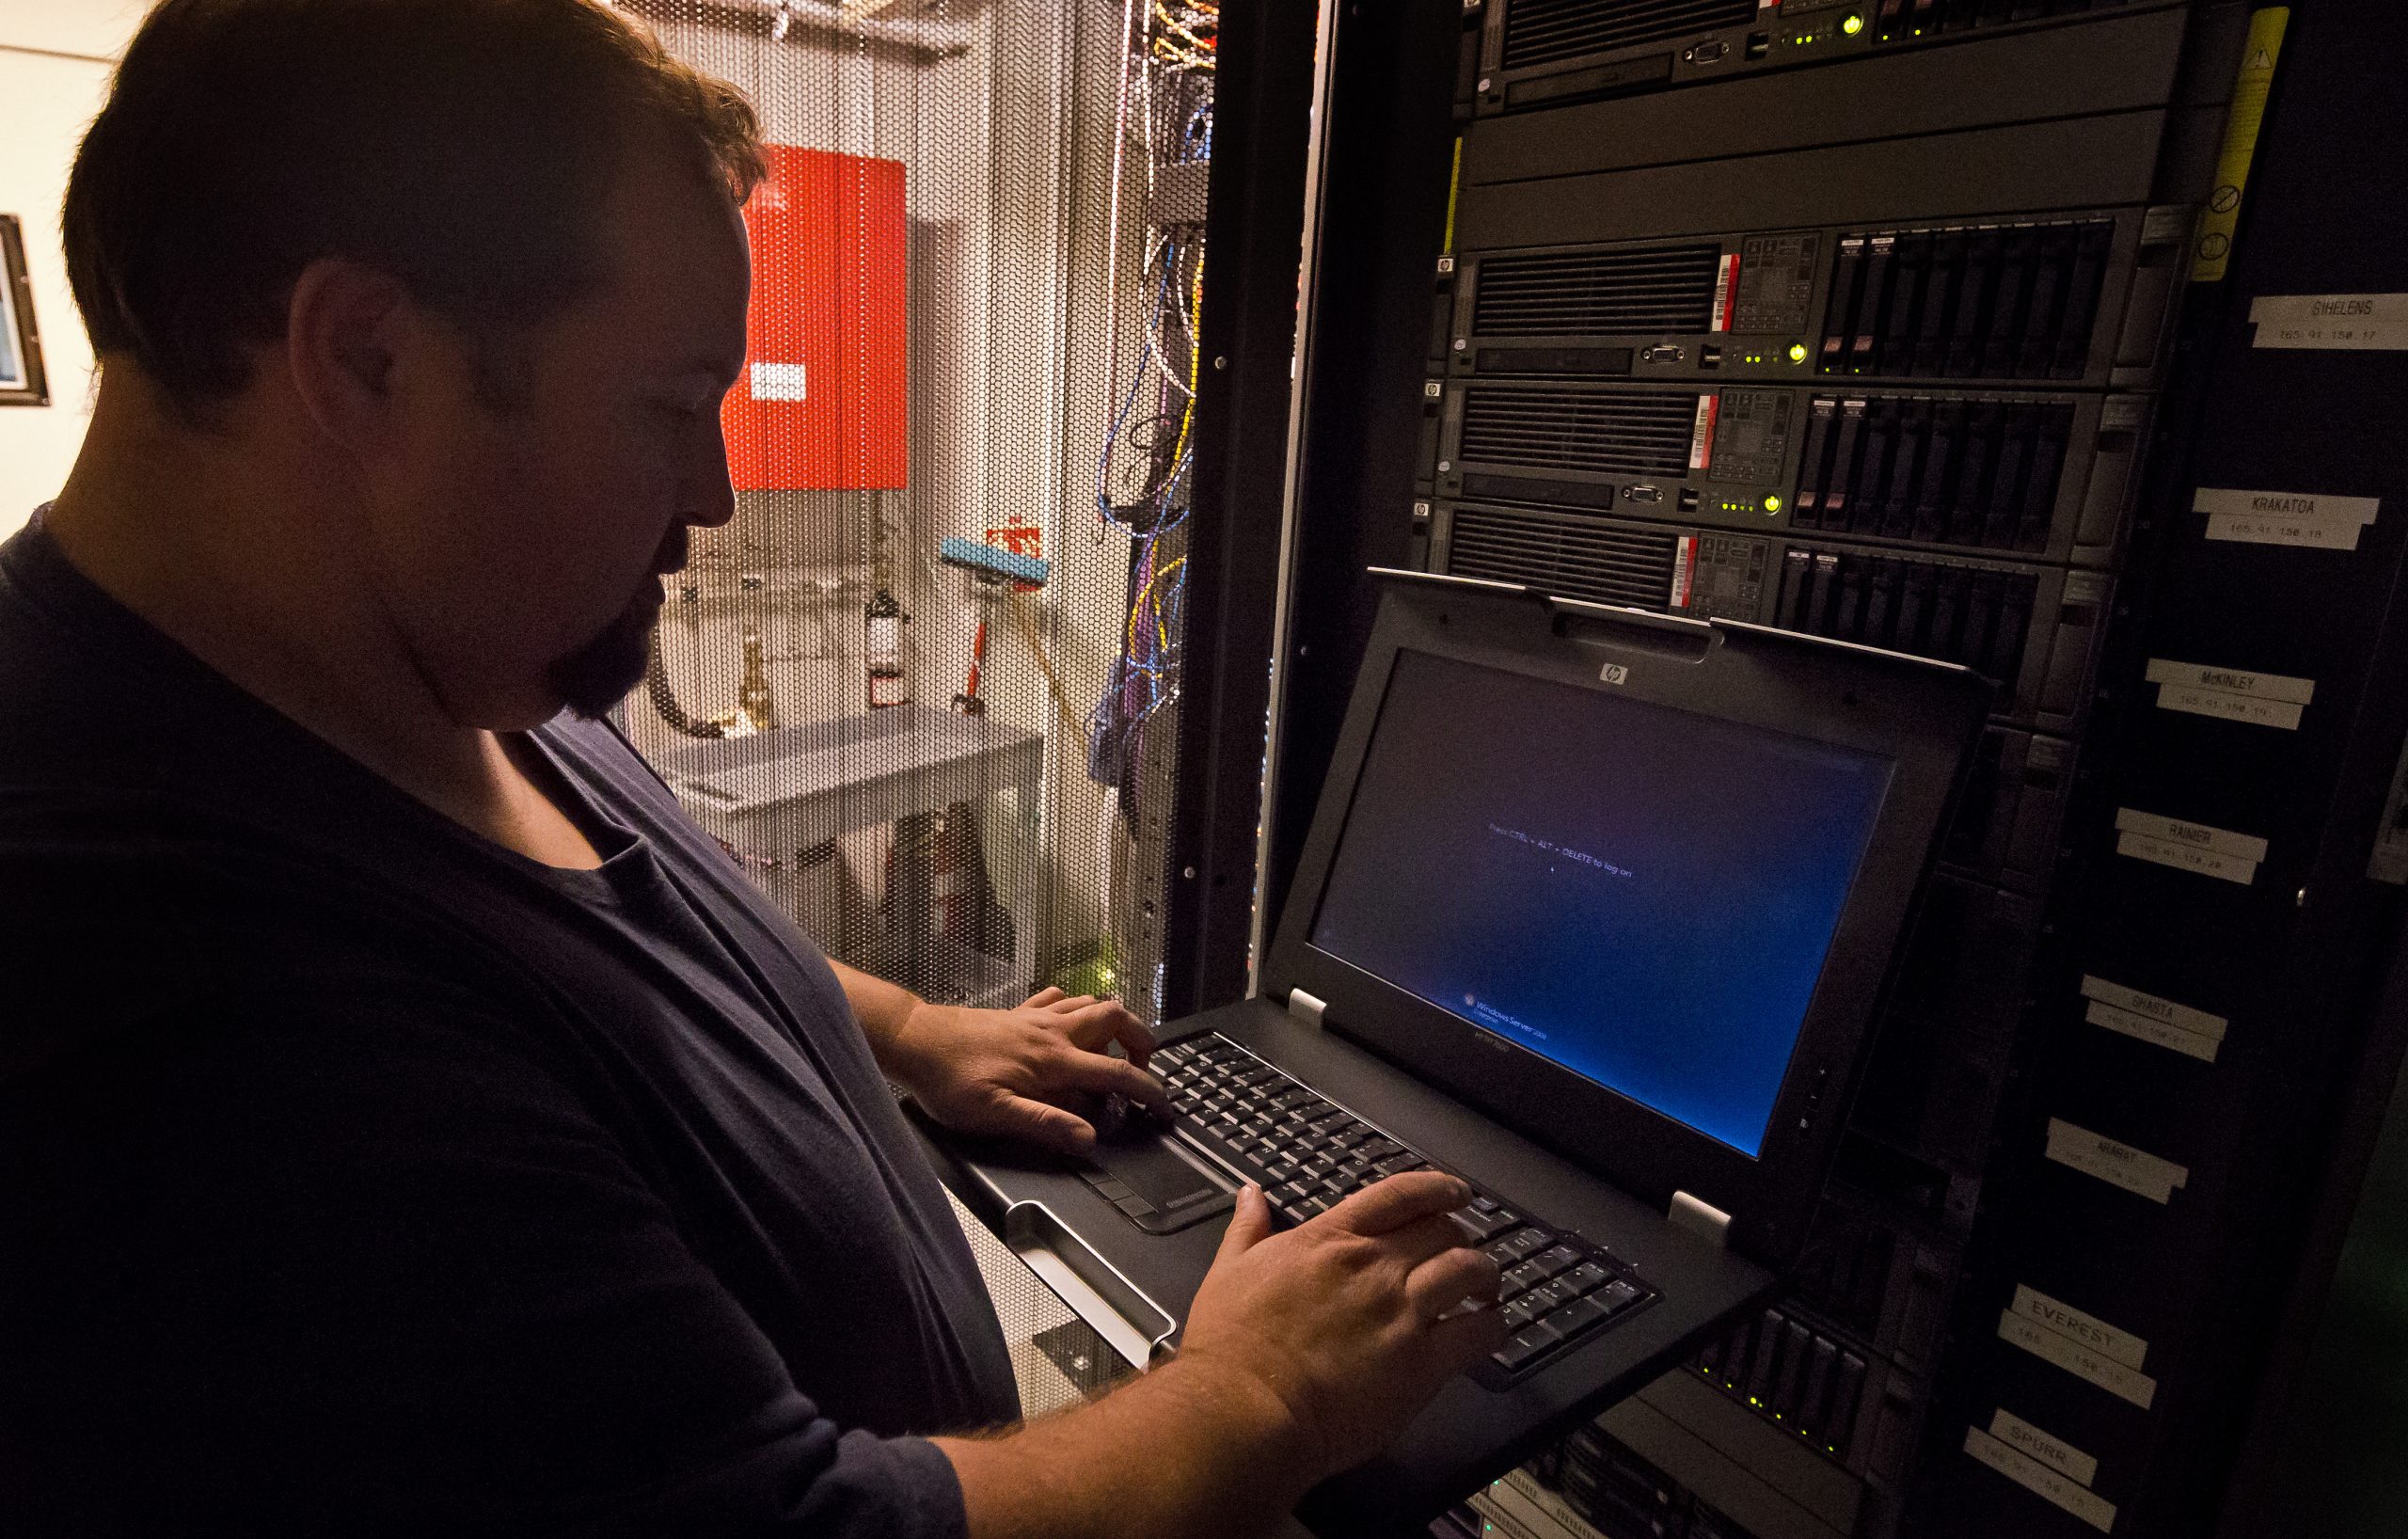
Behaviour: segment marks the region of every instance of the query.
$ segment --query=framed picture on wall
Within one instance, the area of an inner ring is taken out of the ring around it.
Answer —
[[[0,214],[0,405],[47,405],[49,402],[25,260],[21,222],[16,215]]]

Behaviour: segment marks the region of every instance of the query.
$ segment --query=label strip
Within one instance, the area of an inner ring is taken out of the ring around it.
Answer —
[[[2149,1375],[2126,1367],[2009,1310],[2002,1310],[1999,1327],[2000,1338],[2145,1410],[2152,1404],[2157,1382]]]
[[[2048,1122],[2045,1155],[2052,1161],[2162,1205],[2170,1203],[2172,1193],[2187,1185],[2187,1167],[2052,1117]]]
[[[1688,463],[1689,470],[1696,471],[1707,468],[1710,458],[1714,431],[1719,413],[1719,392],[1707,392],[1700,395],[1694,420]]]
[[[1964,1447],[1969,1455],[2103,1532],[2110,1531],[2117,1511],[2113,1504],[1979,1428],[1968,1426]]]
[[[1671,582],[1669,607],[1676,611],[1687,608],[1692,592],[1697,557],[1697,537],[1684,534],[1677,539],[1675,563]]]
[[[2080,993],[2085,998],[2137,1015],[2151,1018],[2189,1032],[2221,1040],[2228,1028],[2228,1019],[2179,1004],[2087,974],[2081,979]]]
[[[2131,832],[2120,833],[2115,851],[2119,854],[2244,885],[2253,883],[2258,863],[2210,850],[2171,843]]]
[[[2092,1024],[2207,1062],[2214,1062],[2220,1050],[2220,1040],[2149,1017],[2138,1015],[2095,1000],[2088,1003],[2084,1018]]]
[[[1710,331],[1719,333],[1727,331],[1735,299],[1735,286],[1740,259],[1738,253],[1726,253],[1720,259],[1711,315]]]
[[[2204,486],[2195,489],[2193,510],[2207,516],[2207,539],[2346,550],[2356,548],[2365,527],[2374,522],[2379,511],[2379,499]]]
[[[2017,1286],[2009,1309],[2126,1366],[2136,1369],[2144,1368],[2148,1342],[2142,1339],[2020,1283]]]
[[[2253,299],[2249,318],[2255,329],[2253,345],[2258,348],[2334,350],[2408,350],[2408,294],[2376,294],[2305,295],[2262,295]]]
[[[2097,1460],[2001,1407],[1995,1411],[1989,1432],[1992,1436],[2087,1487],[2096,1477]]]

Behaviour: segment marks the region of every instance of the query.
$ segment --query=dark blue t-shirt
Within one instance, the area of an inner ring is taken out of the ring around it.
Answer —
[[[0,546],[0,1526],[12,1535],[145,1533],[955,1535],[963,1523],[950,1464],[918,1435],[1001,1423],[1018,1413],[1008,1356],[966,1245],[821,956],[697,829],[611,726],[559,721],[531,735],[549,786],[607,858],[598,871],[555,870],[499,848],[431,811],[211,671],[76,573],[38,524]]]

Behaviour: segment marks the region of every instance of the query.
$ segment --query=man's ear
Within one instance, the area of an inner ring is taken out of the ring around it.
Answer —
[[[397,426],[397,391],[409,351],[423,339],[422,320],[399,283],[384,273],[347,260],[329,258],[311,262],[296,280],[288,307],[284,352],[293,385],[305,410],[321,430],[357,457],[373,460],[390,441]]]

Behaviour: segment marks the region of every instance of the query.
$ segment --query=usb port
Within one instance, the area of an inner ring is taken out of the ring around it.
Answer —
[[[1685,513],[1692,513],[1697,511],[1700,500],[1699,494],[1694,488],[1683,488],[1678,495],[1678,510]]]
[[[1707,344],[1701,347],[1700,364],[1702,368],[1719,368],[1721,358],[1721,348],[1718,345]]]
[[[1745,58],[1751,60],[1762,59],[1768,54],[1771,36],[1764,31],[1749,34],[1745,50]]]
[[[1656,503],[1662,501],[1662,491],[1654,485],[1633,485],[1625,488],[1624,495],[1627,500],[1647,503]]]
[[[1678,363],[1686,354],[1680,345],[1667,343],[1651,346],[1640,354],[1640,361],[1648,363]]]

